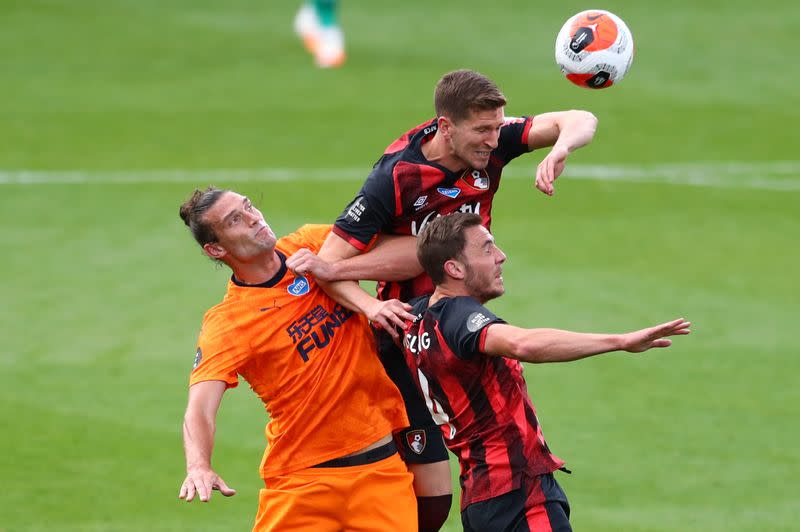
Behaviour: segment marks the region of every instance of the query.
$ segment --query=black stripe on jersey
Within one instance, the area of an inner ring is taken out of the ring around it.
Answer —
[[[507,451],[508,451],[508,460],[511,466],[512,470],[527,470],[529,461],[525,454],[524,442],[521,428],[518,424],[509,425],[514,428],[503,433]],[[513,386],[514,381],[511,369],[504,359],[499,357],[493,357],[491,361],[494,375],[494,381],[499,385],[501,395],[508,397],[504,392],[508,386]],[[530,422],[529,417],[534,412],[526,406],[525,410],[526,420]],[[532,425],[535,433],[538,422]]]
[[[489,475],[486,451],[482,438],[470,438],[467,452],[463,463],[464,469],[460,478],[462,490],[467,482],[471,484],[471,489],[485,492],[491,490],[491,479]],[[491,403],[482,384],[471,392],[467,388],[468,383],[454,375],[450,375],[446,377],[451,387],[450,393],[455,394],[468,399],[473,423],[477,420],[476,412],[485,411],[493,411]],[[447,357],[457,357],[444,340],[439,327],[439,322],[433,319],[431,324],[424,320],[420,325],[420,331],[431,331],[431,344],[427,351],[431,364],[441,366],[447,365]],[[439,402],[449,417],[454,418],[454,409],[449,401],[449,397],[439,379],[430,379],[428,383],[431,396]],[[461,431],[461,426],[456,428]]]

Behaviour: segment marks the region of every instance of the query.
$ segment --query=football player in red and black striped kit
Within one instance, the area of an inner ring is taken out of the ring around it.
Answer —
[[[436,286],[433,294],[411,300],[412,311],[418,317],[406,326],[403,348],[408,366],[450,450],[458,457],[460,465],[462,522],[465,531],[501,532],[505,531],[570,532],[568,501],[552,474],[565,463],[550,452],[528,393],[520,362],[566,362],[616,350],[638,353],[656,347],[668,347],[671,343],[667,336],[688,334],[690,323],[680,319],[626,334],[586,334],[554,329],[524,329],[507,324],[483,305],[504,293],[502,266],[506,258],[478,215],[456,213],[433,220],[417,238],[417,251],[420,262]]]
[[[553,194],[553,182],[562,173],[568,154],[593,140],[597,121],[591,113],[584,111],[563,111],[516,118],[505,116],[506,99],[495,83],[477,72],[458,70],[445,75],[437,84],[434,97],[436,117],[412,129],[393,142],[377,162],[362,188],[336,221],[333,231],[317,257],[300,253],[288,263],[297,273],[313,273],[319,282],[353,279],[379,280],[378,295],[381,300],[396,298],[404,301],[433,292],[433,284],[417,263],[412,238],[405,254],[398,254],[398,261],[412,261],[414,278],[404,282],[386,282],[379,268],[362,268],[350,259],[367,249],[377,233],[416,236],[433,218],[453,212],[477,213],[486,227],[490,228],[493,197],[499,186],[503,167],[516,157],[535,149],[553,146],[537,167],[535,182],[537,188],[549,196]],[[387,333],[379,335],[379,351],[385,368],[404,396],[412,427],[397,438],[415,478],[414,484],[419,506],[420,532],[437,531],[447,518],[452,498],[452,489],[447,452],[439,432],[415,386],[399,349]],[[335,282],[326,289],[336,292]]]

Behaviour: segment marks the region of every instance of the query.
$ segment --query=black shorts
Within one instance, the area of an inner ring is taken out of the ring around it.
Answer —
[[[508,493],[469,505],[461,513],[462,524],[465,532],[572,532],[569,520],[570,508],[566,496],[552,474],[539,475],[530,486],[524,486]]]
[[[405,462],[413,464],[423,464],[439,462],[448,460],[448,454],[440,428],[435,423],[414,381],[401,350],[388,333],[377,329],[376,335],[379,357],[387,374],[399,389],[403,398],[410,423],[410,427],[395,434],[395,438],[398,449]]]

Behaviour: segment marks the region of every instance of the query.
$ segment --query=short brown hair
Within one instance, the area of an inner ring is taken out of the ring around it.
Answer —
[[[458,212],[436,218],[425,226],[418,236],[417,245],[417,257],[426,272],[437,286],[445,280],[444,263],[449,260],[459,258],[464,250],[466,243],[465,230],[471,227],[481,225],[482,220],[480,215],[472,213],[462,213]]]
[[[493,110],[506,105],[506,100],[503,94],[493,81],[479,73],[471,70],[457,70],[446,74],[440,79],[436,86],[434,98],[434,104],[437,117],[446,116],[455,122],[468,118],[471,111]]]
[[[205,190],[195,189],[191,197],[184,202],[180,207],[179,213],[181,218],[191,231],[196,241],[202,246],[208,243],[213,243],[218,241],[217,237],[211,224],[204,220],[205,213],[210,209],[227,190],[217,188],[213,186],[209,186]]]

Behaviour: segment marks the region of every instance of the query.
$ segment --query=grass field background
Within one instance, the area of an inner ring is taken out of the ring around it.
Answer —
[[[227,394],[220,413],[214,466],[239,494],[204,505],[176,500],[184,472],[180,428],[197,331],[204,309],[220,300],[228,274],[205,260],[177,216],[178,206],[194,187],[214,183],[251,194],[279,235],[307,222],[331,222],[355,192],[381,150],[399,134],[432,115],[432,86],[445,71],[468,66],[495,78],[508,98],[510,116],[577,107],[592,110],[601,122],[594,144],[574,154],[553,198],[541,196],[529,185],[541,153],[513,162],[495,203],[493,232],[510,258],[504,271],[508,293],[490,307],[515,324],[617,332],[684,315],[694,322],[693,333],[668,350],[637,357],[617,354],[566,365],[528,367],[525,374],[550,444],[575,472],[559,478],[572,503],[576,531],[778,531],[798,530],[797,479],[800,475],[797,323],[800,316],[800,245],[800,64],[793,59],[800,8],[795,2],[608,2],[603,5],[520,2],[342,2],[341,16],[348,39],[348,64],[339,71],[316,70],[290,30],[296,4],[280,2],[2,0],[0,8],[0,221],[6,254],[1,269],[0,347],[0,468],[7,486],[0,498],[0,531],[249,530],[256,507],[265,414],[246,385]],[[632,71],[620,86],[596,93],[574,87],[560,77],[552,58],[554,34],[569,15],[593,6],[615,11],[632,27],[638,48]],[[461,530],[455,502],[446,531]]]

